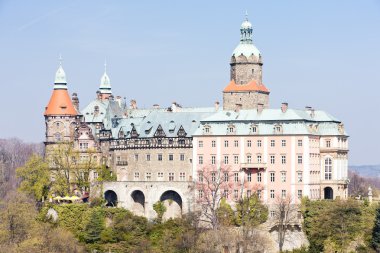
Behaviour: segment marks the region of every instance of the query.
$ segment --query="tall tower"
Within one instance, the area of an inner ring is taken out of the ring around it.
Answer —
[[[45,119],[46,129],[46,136],[45,143],[46,149],[55,144],[62,142],[68,142],[73,140],[74,136],[74,132],[77,122],[79,119],[79,113],[73,104],[68,94],[66,76],[61,63],[61,58],[60,61],[60,65],[56,73],[55,77],[54,88],[49,102],[45,109],[44,115]]]
[[[100,93],[100,97],[102,100],[107,99],[112,95],[111,85],[109,76],[107,74],[107,66],[106,61],[104,65],[105,68],[104,73],[101,78],[100,83],[99,91]]]
[[[240,31],[241,35],[240,42],[233,52],[230,64],[231,68],[230,73],[230,82],[223,91],[223,110],[233,110],[238,108],[245,109],[250,109],[257,108],[259,104],[262,104],[265,109],[269,106],[269,91],[262,82],[262,66],[263,64],[260,52],[253,43],[252,38],[252,24],[250,23],[246,13],[246,17],[241,26]]]

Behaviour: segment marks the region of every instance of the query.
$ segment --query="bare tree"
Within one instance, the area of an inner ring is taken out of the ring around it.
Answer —
[[[197,194],[197,202],[201,208],[201,221],[205,222],[211,225],[213,230],[217,230],[219,227],[218,208],[222,199],[229,196],[231,193],[233,184],[231,178],[232,175],[227,166],[220,166],[220,167],[209,165],[198,171],[198,179],[196,184]]]
[[[300,221],[298,215],[300,209],[299,205],[294,203],[293,199],[289,194],[285,197],[277,196],[274,203],[271,207],[271,211],[275,213],[271,219],[271,223],[272,229],[276,230],[278,234],[277,243],[278,243],[279,251],[282,252],[284,244],[286,240],[287,232],[289,232],[292,226],[299,225]]]

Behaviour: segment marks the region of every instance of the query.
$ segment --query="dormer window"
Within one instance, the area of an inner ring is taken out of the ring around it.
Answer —
[[[258,126],[254,124],[250,127],[250,133],[253,134],[257,134],[258,132]]]
[[[233,125],[229,125],[227,128],[227,134],[234,134],[235,132],[235,126]]]
[[[282,134],[282,126],[280,125],[276,125],[275,124],[274,129],[275,134]]]

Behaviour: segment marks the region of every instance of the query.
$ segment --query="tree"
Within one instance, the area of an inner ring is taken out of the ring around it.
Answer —
[[[157,214],[157,219],[156,219],[158,223],[161,223],[162,221],[163,216],[166,211],[166,208],[163,202],[161,201],[159,201],[154,204],[153,203],[153,208],[154,210]]]
[[[261,202],[256,193],[252,195],[239,199],[236,206],[236,224],[241,227],[242,237],[242,242],[243,252],[248,252],[250,245],[252,250],[252,243],[258,243],[254,240],[258,233],[254,233],[257,226],[263,223],[267,220],[268,216],[268,208],[264,205]],[[258,248],[257,247],[253,247],[254,248]]]
[[[218,209],[223,198],[229,196],[231,192],[233,184],[231,181],[231,175],[227,166],[215,167],[217,166],[205,166],[202,170],[198,171],[198,180],[196,184],[196,188],[198,192],[197,202],[200,206],[201,210],[201,220],[211,225],[212,229],[215,230],[219,228]]]
[[[378,252],[380,251],[380,206],[378,206],[376,210],[376,215],[375,224],[373,228],[372,237],[372,245],[374,249]]]
[[[299,224],[298,213],[300,209],[299,205],[293,203],[293,198],[289,195],[284,197],[277,196],[275,202],[272,206],[272,211],[274,211],[274,215],[271,220],[272,226],[276,229],[278,234],[277,241],[280,253],[282,252],[284,243],[286,239],[288,229],[293,225]]]
[[[48,165],[49,164],[45,163],[42,157],[37,155],[32,155],[30,159],[26,163],[23,167],[16,168],[16,176],[22,179],[19,189],[20,190],[34,197],[36,201],[43,201],[47,196],[49,191],[50,183],[50,179]]]
[[[234,224],[234,221],[235,217],[234,212],[232,208],[227,202],[225,198],[222,198],[220,205],[217,210],[217,214],[219,222],[221,226],[230,226]]]
[[[83,237],[86,243],[94,243],[100,240],[101,238],[101,234],[104,228],[104,215],[101,209],[99,208],[94,208],[91,213],[90,218],[86,226],[85,225],[84,235]]]

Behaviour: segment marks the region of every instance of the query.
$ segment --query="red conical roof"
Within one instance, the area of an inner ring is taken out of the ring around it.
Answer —
[[[69,95],[67,89],[54,89],[52,95],[44,113],[45,116],[54,115],[70,115],[75,116],[79,114],[77,112],[73,105]]]

